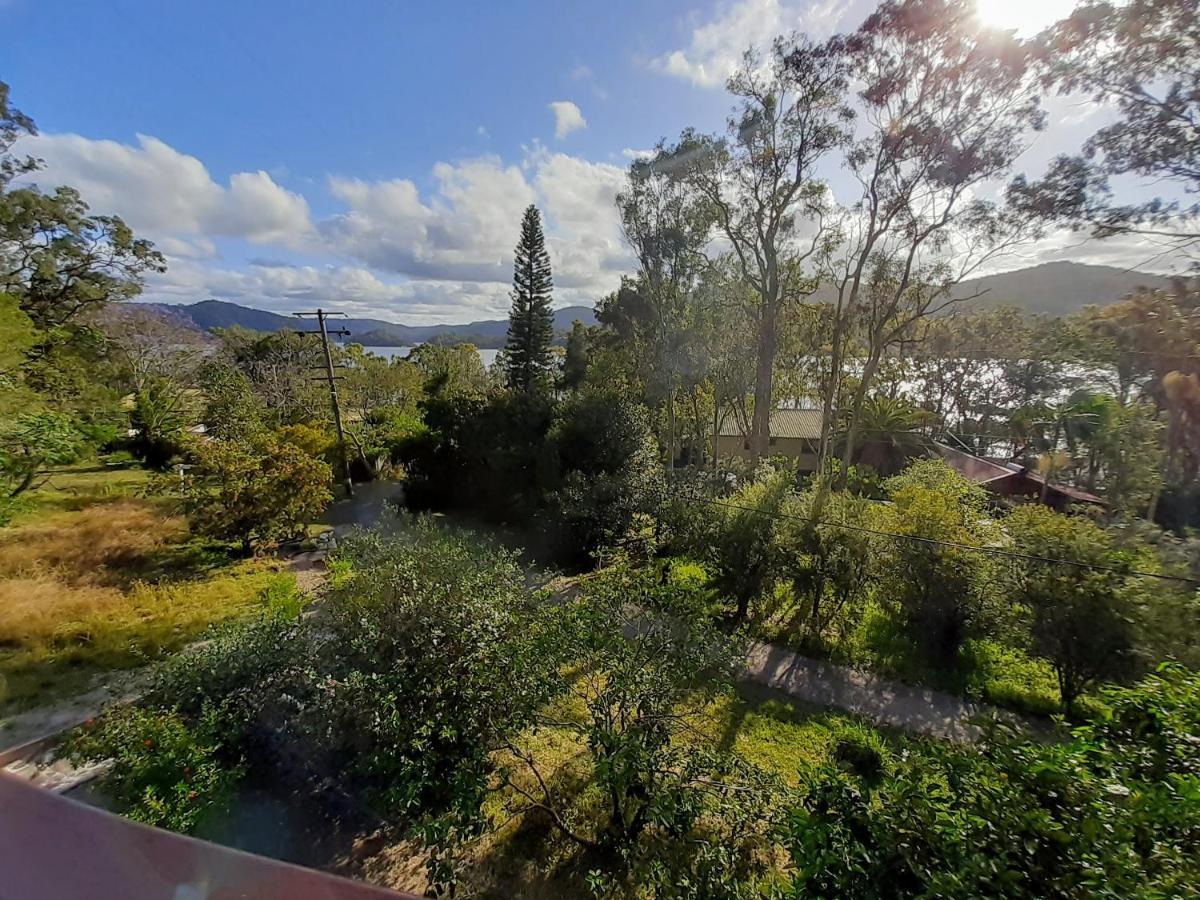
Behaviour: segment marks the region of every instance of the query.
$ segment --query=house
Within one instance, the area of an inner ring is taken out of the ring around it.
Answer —
[[[1042,503],[1043,491],[1046,505],[1061,512],[1072,504],[1106,505],[1100,497],[1074,487],[1052,482],[1047,485],[1044,476],[1016,462],[980,457],[938,442],[932,442],[932,450],[954,469],[968,479],[981,485],[991,493],[1000,496]]]
[[[776,408],[770,415],[768,456],[785,456],[797,460],[802,471],[815,471],[818,467],[818,455],[821,436],[822,412],[818,409],[788,409]],[[714,451],[717,458],[735,456],[750,458],[749,422],[744,424],[731,412],[727,412],[721,421],[714,440]]]

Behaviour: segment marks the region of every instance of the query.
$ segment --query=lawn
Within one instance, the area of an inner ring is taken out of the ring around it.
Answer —
[[[0,712],[10,713],[83,691],[103,672],[140,666],[178,649],[213,624],[286,600],[294,590],[294,578],[275,560],[234,560],[225,549],[190,538],[186,525],[161,498],[145,495],[151,480],[145,471],[92,465],[68,469],[28,496],[13,524],[0,530]]]
[[[830,760],[839,739],[853,738],[881,748],[902,741],[846,715],[800,704],[758,685],[740,684],[734,694],[722,697],[696,710],[691,722],[694,730],[687,740],[728,751],[779,777],[790,786],[802,788],[814,769]],[[596,861],[551,827],[543,816],[515,814],[515,794],[503,790],[490,795],[484,810],[497,827],[476,844],[460,887],[470,896],[540,898],[591,896],[584,879]],[[572,811],[576,822],[595,821],[603,801],[589,771],[586,752],[577,734],[562,728],[540,728],[523,736],[517,743],[531,753],[549,783],[573,796]],[[420,852],[414,844],[406,842],[386,848],[355,873],[375,883],[419,893],[427,888]],[[581,712],[570,701],[560,702],[547,712],[550,718],[575,717]],[[501,764],[509,759],[503,752],[495,757]]]

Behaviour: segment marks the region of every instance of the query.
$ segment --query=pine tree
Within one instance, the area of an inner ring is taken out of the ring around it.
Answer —
[[[522,222],[520,239],[515,249],[512,301],[506,345],[508,386],[515,391],[529,392],[548,383],[547,376],[552,364],[553,314],[550,306],[552,286],[550,262],[545,246],[539,210],[532,203],[525,211]]]
[[[568,390],[576,390],[582,385],[585,378],[589,361],[589,355],[588,334],[587,330],[579,320],[575,320],[570,331],[567,336],[566,349],[562,371],[562,386]]]

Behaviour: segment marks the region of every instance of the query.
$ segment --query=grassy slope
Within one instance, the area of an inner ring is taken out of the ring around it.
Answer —
[[[233,561],[223,550],[189,538],[185,523],[156,498],[143,496],[150,477],[143,470],[80,466],[57,475],[29,496],[12,525],[0,530],[0,712],[12,712],[85,690],[99,672],[137,667],[183,645],[214,623],[247,613],[290,591],[295,579],[275,562],[260,560]]]

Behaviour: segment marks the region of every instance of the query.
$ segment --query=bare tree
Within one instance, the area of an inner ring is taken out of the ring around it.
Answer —
[[[704,252],[710,240],[713,213],[706,199],[693,191],[681,176],[669,151],[661,141],[652,158],[634,160],[628,171],[626,188],[616,197],[624,235],[639,261],[637,291],[645,303],[640,323],[653,363],[646,375],[648,386],[666,402],[667,420],[666,450],[668,467],[674,463],[676,440],[675,394],[680,382],[683,351],[679,344],[685,328],[684,319],[687,300],[707,262]]]
[[[729,246],[744,281],[754,290],[756,343],[754,399],[751,428],[751,451],[756,458],[767,453],[773,389],[773,372],[782,312],[814,292],[820,281],[812,274],[811,262],[828,248],[829,230],[824,226],[829,194],[825,184],[816,174],[816,167],[826,154],[849,139],[846,127],[851,115],[844,102],[847,88],[845,59],[839,47],[794,38],[776,41],[766,61],[749,51],[726,87],[738,100],[723,137],[702,135],[687,129],[671,152],[687,183],[710,203],[718,234]]]
[[[1027,134],[1043,125],[1038,86],[1032,75],[1032,51],[1011,34],[980,27],[970,0],[899,0],[883,4],[854,34],[836,42],[844,52],[857,90],[859,127],[845,161],[861,192],[842,220],[842,250],[827,272],[836,290],[830,378],[824,402],[821,458],[828,459],[838,391],[851,329],[856,325],[866,354],[853,397],[843,474],[855,440],[854,422],[885,350],[913,333],[924,318],[964,298],[953,296],[955,286],[998,252],[1031,235],[1028,219],[980,196],[1007,172],[1024,147]],[[806,66],[803,55],[788,61],[794,67]]]

